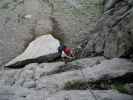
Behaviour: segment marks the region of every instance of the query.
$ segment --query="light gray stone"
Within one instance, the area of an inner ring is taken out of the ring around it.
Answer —
[[[37,37],[41,35],[52,33],[56,38],[60,39],[67,45],[75,47],[80,44],[80,43],[83,39],[83,38],[87,36],[89,31],[95,26],[96,21],[101,14],[99,0],[87,0],[89,1],[83,0],[63,0],[65,1],[59,0],[14,0],[10,1],[6,0],[1,0],[0,3],[0,55],[0,66],[2,63],[2,65],[14,58],[23,52],[29,43]],[[51,19],[53,18],[54,20]]]
[[[48,100],[95,100],[94,96],[88,91],[90,90],[85,90],[87,91],[61,91],[49,97],[48,96]],[[132,96],[128,95],[121,94],[110,90],[111,91],[93,91],[94,95],[96,96],[98,100],[132,100],[133,98]]]
[[[87,69],[83,70],[85,75],[87,79],[97,80],[104,79],[109,79],[116,78],[122,76],[123,76],[129,73],[133,73],[133,64],[132,62],[125,59],[113,58],[115,59],[110,60],[106,60],[102,62],[102,63],[91,68],[88,67]]]
[[[90,100],[94,99],[91,94],[88,90],[63,91],[64,86],[66,82],[75,80],[88,81],[105,79],[112,79],[120,77],[126,75],[124,74],[129,74],[133,73],[133,63],[130,61],[126,59],[115,58],[113,59],[107,60],[106,61],[104,57],[96,57],[92,58],[88,58],[76,60],[79,63],[71,62],[70,63],[70,64],[74,64],[82,66],[80,70],[65,70],[64,72],[56,73],[49,75],[43,73],[46,73],[47,73],[59,68],[59,66],[64,66],[64,62],[45,63],[41,64],[37,64],[35,63],[27,65],[26,67],[22,69],[10,70],[5,70],[4,69],[4,73],[0,78],[0,100],[4,99],[11,100],[45,100],[43,99],[50,100],[62,100],[66,99],[75,100],[86,100],[84,99]],[[100,90],[92,90],[99,100],[132,100],[133,98],[131,95],[122,94],[112,90],[104,90],[106,91]],[[9,80],[13,80],[15,82],[8,82]],[[9,84],[5,84],[6,82],[11,83]]]
[[[26,88],[35,88],[36,86],[36,85],[35,81],[31,80],[27,80],[29,81],[24,82],[23,87]]]
[[[99,64],[106,59],[103,57],[99,57],[101,56],[97,57],[85,58],[84,58],[77,60],[76,60],[72,62],[70,62],[70,64],[77,65],[81,66],[85,68],[89,67],[93,67],[94,65],[98,65]]]
[[[133,83],[129,83],[131,84],[127,84],[127,87],[128,93],[133,95]]]
[[[57,34],[54,34],[58,37],[59,35],[63,37],[64,44],[74,47],[76,43],[76,45],[79,45],[82,40],[87,36],[89,35],[88,31],[92,30],[95,25],[95,23],[97,19],[101,14],[101,11],[100,6],[101,2],[98,0],[67,0],[61,1],[63,0],[57,0],[53,1],[51,0],[51,1],[53,4],[53,16],[58,23],[55,23],[55,25],[59,25],[59,29],[53,28],[56,30],[52,30]],[[98,6],[95,6],[96,5]]]
[[[0,50],[1,64],[2,64],[10,60],[15,57],[19,54],[22,53],[25,48],[29,43],[31,41],[39,35],[42,34],[46,34],[45,32],[51,31],[52,27],[51,27],[49,18],[50,8],[45,3],[43,6],[43,2],[38,0],[19,0],[15,1],[11,0],[12,1],[5,0],[1,0],[3,1],[0,1],[0,40]],[[31,17],[29,18],[24,17],[29,15],[31,15]],[[42,23],[40,23],[40,21],[44,23],[44,21],[46,25],[42,25]],[[42,32],[40,28],[42,28],[44,32],[43,33],[39,33]],[[42,20],[43,18],[43,22]]]
[[[92,32],[91,38],[88,39],[88,43],[85,48],[83,53],[83,56],[89,56],[93,54],[93,53],[96,54],[104,55],[105,57],[110,58],[119,57],[132,58],[133,52],[133,44],[132,46],[133,40],[133,36],[132,25],[133,21],[132,17],[133,13],[133,2],[128,0],[124,1],[118,0],[104,0],[105,2],[105,8],[104,6],[105,11],[103,15],[101,17],[97,22],[96,29],[95,27],[94,32]]]
[[[93,81],[105,79],[103,80],[109,80],[124,76],[124,75],[133,73],[133,63],[125,59],[113,58],[115,59],[109,60],[105,60],[100,64],[96,65],[92,67],[88,67],[80,70],[66,71],[68,72],[59,73],[43,77],[39,79],[39,83],[37,84],[37,88],[52,87],[54,88],[52,89],[62,89],[64,86],[66,82],[75,80],[88,81]]]
[[[5,65],[6,66],[13,64],[19,61],[22,61],[28,59],[32,59],[42,56],[47,55],[49,54],[58,52],[57,49],[59,45],[59,41],[52,36],[53,35],[46,35],[42,36],[36,39],[32,42],[31,42],[25,51],[20,55],[14,59],[10,61],[10,62]]]
[[[1,86],[3,87],[0,86],[0,100],[11,100],[15,99],[15,95],[14,90],[10,87],[5,87]]]

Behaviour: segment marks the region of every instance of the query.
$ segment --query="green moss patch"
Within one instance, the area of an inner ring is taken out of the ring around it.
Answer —
[[[111,88],[110,86],[111,86],[109,81],[102,81],[104,82],[99,81],[91,82],[87,81],[73,80],[74,81],[69,81],[65,83],[64,89],[69,90],[86,90],[89,88],[96,90],[95,89],[105,90]]]
[[[75,80],[71,80],[73,81],[69,81],[65,83],[64,88],[66,90],[86,90],[90,89],[97,90],[112,90],[110,89],[117,91],[121,93],[124,93],[129,94],[127,85],[125,84],[127,83],[120,83],[116,82],[114,83],[111,81],[102,81],[104,80],[100,81],[96,81],[92,82],[87,81]]]
[[[1,9],[8,9],[9,8],[9,4],[11,3],[8,2],[4,4],[1,6]]]
[[[115,90],[121,93],[127,93],[128,95],[128,89],[127,85],[123,84],[112,84],[112,86],[111,86],[113,90]]]

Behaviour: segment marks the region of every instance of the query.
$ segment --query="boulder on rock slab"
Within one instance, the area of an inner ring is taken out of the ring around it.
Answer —
[[[53,35],[46,35],[39,37],[29,44],[29,45],[25,51],[20,55],[14,59],[10,61],[10,62],[5,65],[6,66],[8,66],[16,63],[16,65],[19,65],[21,62],[22,60],[25,65],[26,65],[25,63],[29,64],[29,63],[33,61],[34,62],[36,62],[36,59],[35,58],[42,60],[45,58],[45,59],[47,59],[49,57],[50,60],[50,57],[47,55],[51,54],[59,52],[57,50],[57,49],[59,45],[59,41],[53,37],[51,36]],[[42,57],[40,56],[45,56],[46,54],[47,56],[47,58],[44,57],[44,58]]]

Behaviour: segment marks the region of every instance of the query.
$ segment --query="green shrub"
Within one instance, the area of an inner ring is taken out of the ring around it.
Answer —
[[[72,80],[74,81],[69,81],[65,83],[64,88],[64,89],[68,90],[72,90],[70,89],[75,90],[83,90],[87,89],[88,85],[88,82],[84,82],[79,80]]]
[[[64,89],[69,90],[85,90],[89,88],[94,89],[94,90],[97,89],[102,90],[106,90],[110,88],[110,84],[108,82],[104,81],[93,81],[95,82],[90,81],[86,81],[76,80],[72,80],[74,81],[69,81],[65,83],[64,88]]]
[[[127,93],[128,95],[128,90],[126,85],[122,84],[113,84],[112,86],[112,90],[113,89],[121,93]]]
[[[8,9],[9,7],[10,2],[9,4],[8,2],[4,4],[3,5],[1,8],[2,9]]]
[[[94,82],[90,81],[86,81],[76,80],[71,80],[73,81],[69,81],[65,83],[64,88],[66,90],[85,90],[89,89],[98,90],[96,89],[101,90],[107,90],[112,89],[117,91],[121,93],[125,93],[128,94],[128,89],[127,85],[126,85],[123,83],[114,83],[107,81],[92,81]]]

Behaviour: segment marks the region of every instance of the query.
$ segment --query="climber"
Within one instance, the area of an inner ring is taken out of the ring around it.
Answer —
[[[58,52],[63,59],[66,65],[67,63],[68,62],[73,59],[75,58],[75,52],[73,48],[66,47],[64,44],[60,43],[60,46],[58,48]]]

